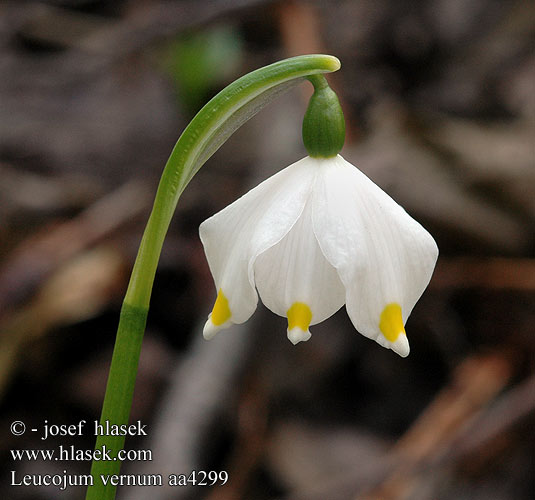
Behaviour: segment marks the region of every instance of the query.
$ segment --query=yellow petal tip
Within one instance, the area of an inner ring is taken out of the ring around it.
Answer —
[[[387,340],[392,343],[396,342],[400,336],[405,336],[405,331],[403,323],[401,306],[397,303],[389,303],[383,310],[380,317],[379,328],[382,333]]]
[[[220,288],[212,311],[210,314],[208,319],[203,328],[203,337],[207,340],[212,339],[221,329],[228,328],[231,324],[230,320],[232,315],[227,298]]]
[[[312,319],[312,313],[310,308],[307,304],[300,302],[294,302],[288,310],[286,314],[288,319],[288,329],[291,330],[297,327],[304,331],[308,330],[308,328]]]
[[[300,302],[294,302],[287,312],[288,324],[287,337],[294,345],[302,341],[306,341],[310,339],[311,335],[308,328],[312,319],[312,312],[310,308],[307,304]]]
[[[225,295],[220,288],[210,317],[212,324],[216,326],[221,326],[228,322],[232,316],[227,297]]]

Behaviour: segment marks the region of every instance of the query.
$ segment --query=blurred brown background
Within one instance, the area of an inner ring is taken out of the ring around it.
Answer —
[[[342,99],[349,134],[343,155],[378,183],[432,233],[442,251],[433,280],[406,325],[412,353],[404,360],[356,333],[343,310],[312,330],[312,340],[294,347],[286,339],[285,322],[260,306],[251,320],[205,343],[199,331],[216,295],[197,233],[199,223],[261,180],[305,155],[299,129],[310,90],[306,84],[278,99],[238,131],[202,169],[183,195],[162,254],[143,348],[132,418],[148,424],[149,438],[127,440],[128,447],[153,450],[153,462],[125,462],[122,473],[188,474],[193,470],[228,470],[229,484],[218,488],[120,488],[118,499],[295,500],[394,499],[531,499],[534,491],[535,355],[535,4],[521,0],[339,1],[150,1],[51,0],[39,2],[6,1],[0,4],[0,429],[2,447],[0,497],[14,500],[83,499],[84,488],[9,487],[11,469],[23,474],[88,474],[89,462],[13,462],[9,448],[55,448],[60,444],[91,450],[94,437],[40,439],[34,432],[15,438],[8,429],[12,421],[23,420],[28,427],[98,420],[121,300],[162,167],[181,130],[207,100],[232,80],[251,70],[292,55],[323,52],[339,56],[343,69],[328,78]]]

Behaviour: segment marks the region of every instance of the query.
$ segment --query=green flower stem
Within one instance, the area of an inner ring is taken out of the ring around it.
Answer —
[[[338,70],[341,64],[335,57],[324,55],[307,55],[287,59],[254,71],[233,82],[206,104],[193,119],[177,141],[163,172],[155,198],[153,209],[144,232],[123,305],[112,360],[100,422],[112,425],[123,425],[128,424],[140,351],[154,278],[165,236],[180,195],[197,171],[234,131],[282,92],[310,76]],[[121,461],[94,461],[91,468],[94,484],[88,487],[86,500],[111,500],[115,498],[116,487],[111,484],[104,485],[101,477],[119,474]],[[96,450],[108,449],[113,458],[124,447],[124,437],[112,436],[98,436],[96,444]]]
[[[105,427],[106,421],[112,424],[128,424],[139,358],[148,310],[130,305],[125,302],[122,307],[114,350],[108,379],[100,424]],[[121,461],[93,461],[91,471],[95,485],[88,487],[86,500],[115,499],[116,487],[109,480],[105,485],[101,478],[119,474]],[[116,457],[118,451],[124,448],[125,436],[98,435],[96,442],[95,450],[109,450],[112,458]]]

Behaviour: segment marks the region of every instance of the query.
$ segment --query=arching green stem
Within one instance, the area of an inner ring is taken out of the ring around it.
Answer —
[[[143,236],[122,308],[114,351],[100,420],[101,424],[122,425],[128,424],[139,357],[154,279],[164,239],[180,195],[197,171],[234,131],[282,92],[295,85],[308,76],[335,71],[340,67],[339,59],[326,55],[305,55],[284,60],[252,72],[230,84],[203,107],[180,136],[164,169],[155,198],[154,205]],[[110,477],[119,473],[121,464],[120,460],[93,461],[91,472],[94,483],[88,488],[86,500],[111,500],[115,498],[116,487]],[[114,458],[123,447],[125,439],[121,436],[97,436],[96,449],[107,449]]]

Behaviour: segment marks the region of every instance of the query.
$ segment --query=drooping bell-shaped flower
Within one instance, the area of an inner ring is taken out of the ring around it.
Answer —
[[[265,305],[276,314],[288,318],[288,337],[293,344],[310,339],[309,327],[328,318],[345,304],[349,316],[358,332],[405,357],[410,352],[404,326],[415,304],[429,283],[438,255],[437,246],[430,234],[399,205],[355,167],[338,155],[344,141],[344,123],[337,97],[321,76],[312,80],[316,88],[303,123],[303,139],[310,155],[279,172],[200,225],[200,235],[218,292],[216,302],[204,328],[204,338],[212,338],[220,329],[247,321],[256,309],[259,295]]]

